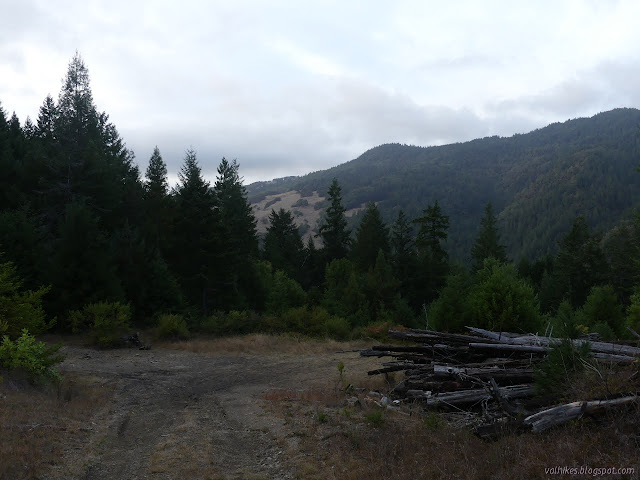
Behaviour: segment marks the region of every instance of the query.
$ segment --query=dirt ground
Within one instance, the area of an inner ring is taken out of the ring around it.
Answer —
[[[338,364],[343,361],[346,374],[361,378],[376,361],[362,358],[355,352],[324,351],[311,353],[195,353],[164,348],[145,351],[130,349],[103,351],[66,345],[61,351],[67,356],[59,369],[66,376],[87,379],[102,388],[110,400],[96,413],[87,426],[89,432],[87,442],[65,446],[64,453],[43,478],[84,480],[204,478],[221,479],[296,479],[295,438],[291,438],[282,419],[268,413],[269,391],[310,391],[316,388],[330,389],[339,378]]]

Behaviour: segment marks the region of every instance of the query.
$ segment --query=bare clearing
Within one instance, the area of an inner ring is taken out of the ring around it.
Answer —
[[[102,351],[75,346],[64,347],[67,358],[62,366],[66,381],[55,391],[19,386],[6,379],[0,386],[0,478],[14,479],[250,479],[356,480],[361,478],[394,480],[471,478],[518,479],[549,478],[545,469],[562,465],[601,468],[634,468],[633,473],[610,478],[639,478],[640,412],[636,407],[593,419],[583,419],[542,434],[508,432],[494,441],[481,440],[466,427],[468,412],[425,412],[416,404],[405,404],[399,412],[383,409],[373,389],[385,393],[403,377],[399,374],[370,377],[365,372],[380,367],[379,358],[363,358],[351,350],[371,347],[371,342],[345,343],[303,340],[285,336],[251,335],[220,340],[202,339],[157,347],[149,351],[128,350]],[[597,386],[599,375],[593,372],[586,385]]]
[[[329,388],[338,376],[337,365],[341,360],[365,371],[370,362],[359,358],[356,353],[336,354],[338,343],[306,343],[306,347],[296,348],[296,340],[265,340],[257,335],[253,341],[207,341],[177,345],[172,348],[195,349],[206,353],[160,349],[147,351],[129,350],[102,351],[77,347],[64,347],[67,358],[60,369],[65,375],[89,378],[103,390],[106,402],[86,423],[88,435],[85,441],[64,445],[61,457],[42,478],[59,479],[207,478],[218,479],[296,479],[295,464],[287,453],[286,431],[283,419],[265,413],[267,399],[272,391],[298,391]],[[243,353],[239,343],[247,350],[257,350],[262,353]],[[286,353],[276,353],[278,344]]]

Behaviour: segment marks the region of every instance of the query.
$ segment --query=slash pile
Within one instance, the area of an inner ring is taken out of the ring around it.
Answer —
[[[535,396],[534,373],[536,366],[561,339],[501,332],[494,332],[468,326],[471,335],[454,334],[425,330],[389,330],[389,337],[417,343],[414,345],[378,345],[360,352],[362,356],[393,357],[394,360],[383,363],[382,368],[370,371],[369,375],[404,371],[405,379],[393,388],[392,394],[398,398],[419,402],[428,407],[482,412],[485,419],[491,419],[490,424],[477,429],[481,436],[494,434],[497,424],[509,420],[537,432],[586,414],[592,414],[613,406],[637,402],[637,392],[621,398],[573,403],[549,408],[544,399]],[[599,360],[623,364],[638,362],[640,348],[630,345],[597,341],[591,337],[572,341],[577,346],[589,341],[591,355]]]

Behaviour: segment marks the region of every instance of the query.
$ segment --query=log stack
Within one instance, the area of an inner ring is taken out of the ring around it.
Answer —
[[[535,397],[534,374],[536,366],[553,346],[560,343],[562,339],[504,332],[494,332],[468,326],[470,335],[454,334],[425,330],[391,330],[387,333],[392,338],[411,342],[415,345],[399,344],[376,345],[360,352],[362,356],[391,357],[390,361],[383,362],[381,368],[370,371],[369,376],[404,371],[404,378],[392,389],[392,395],[406,401],[417,401],[428,407],[479,412],[494,424],[479,430],[493,434],[495,422],[517,419],[519,424],[537,432],[580,416],[600,412],[610,407],[637,402],[637,392],[620,399],[579,402],[549,408],[548,404],[541,410],[541,398]],[[571,340],[577,347],[589,341],[591,355],[597,359],[624,365],[639,361],[640,348],[628,344],[603,342],[591,338]]]

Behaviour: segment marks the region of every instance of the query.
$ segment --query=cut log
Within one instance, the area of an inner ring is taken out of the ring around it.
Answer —
[[[533,432],[540,432],[548,429],[554,426],[559,425],[578,418],[585,414],[594,414],[611,407],[634,403],[638,400],[638,396],[634,395],[611,400],[588,401],[582,402],[574,402],[554,407],[529,416],[525,418],[524,423],[531,426]]]
[[[487,349],[499,351],[517,352],[528,353],[544,353],[549,350],[549,347],[538,346],[534,345],[506,344],[500,343],[470,343],[469,347],[473,348],[482,349]]]
[[[518,345],[527,345],[549,347],[561,343],[562,339],[556,338],[550,338],[531,335],[514,337],[474,327],[466,327],[471,331],[490,339],[498,341],[505,344]],[[632,346],[607,342],[603,342],[574,339],[570,341],[577,347],[581,346],[586,343],[589,345],[592,352],[605,353],[619,355],[636,356],[640,356],[640,348]]]
[[[501,382],[508,381],[515,383],[527,383],[533,381],[533,369],[529,368],[514,368],[510,369],[500,368],[496,366],[491,366],[475,368],[469,367],[459,367],[440,365],[434,365],[433,368],[434,375],[442,377],[451,376],[468,376],[487,381],[492,378]]]
[[[407,398],[420,399],[425,400],[427,406],[452,406],[474,404],[492,399],[492,395],[488,389],[474,389],[434,394],[430,391],[414,390],[407,390]],[[534,394],[534,388],[530,385],[516,385],[502,388],[501,391],[505,398],[522,398],[530,396]]]

